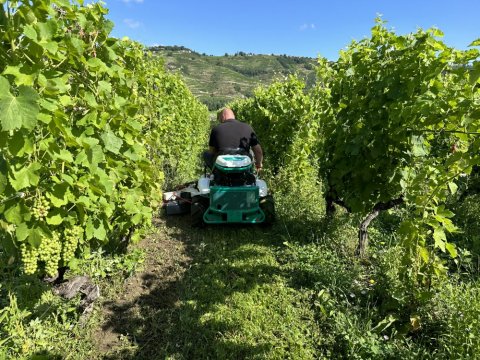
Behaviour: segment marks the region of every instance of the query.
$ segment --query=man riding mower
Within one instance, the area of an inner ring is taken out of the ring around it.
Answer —
[[[205,171],[196,184],[192,184],[174,193],[165,193],[163,197],[177,202],[169,207],[167,202],[167,213],[178,213],[190,210],[192,226],[202,226],[205,224],[246,223],[253,224],[262,223],[267,225],[272,224],[275,219],[275,212],[273,198],[269,193],[266,183],[257,176],[262,166],[263,155],[262,150],[253,130],[249,125],[234,119],[233,112],[229,109],[224,109],[219,115],[220,124],[212,130],[209,143],[209,151],[204,154],[206,164]],[[254,155],[256,172],[254,168],[254,163],[250,151],[251,148]],[[239,143],[239,147],[231,146]],[[183,206],[180,211],[176,208]]]

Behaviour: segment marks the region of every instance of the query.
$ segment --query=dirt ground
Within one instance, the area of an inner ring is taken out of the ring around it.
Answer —
[[[164,219],[156,219],[155,224],[157,231],[153,234],[142,240],[138,246],[145,251],[146,255],[143,270],[138,272],[126,281],[123,292],[114,300],[108,300],[103,303],[103,323],[94,336],[97,348],[97,354],[99,358],[108,359],[120,359],[145,358],[141,354],[151,353],[148,347],[156,347],[155,341],[162,336],[161,329],[152,322],[167,321],[178,305],[178,288],[177,284],[188,267],[191,259],[186,250],[188,240],[183,235],[182,226],[186,226],[184,218],[173,218],[174,226],[167,226]]]

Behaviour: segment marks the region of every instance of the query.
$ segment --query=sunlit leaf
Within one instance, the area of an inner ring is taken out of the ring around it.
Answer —
[[[457,251],[455,245],[451,243],[447,242],[445,245],[446,249],[449,253],[452,258],[456,258],[457,256]]]
[[[29,87],[23,86],[19,86],[18,90],[19,96],[13,96],[8,89],[9,85],[8,80],[0,76],[0,123],[3,130],[5,131],[17,129],[23,127],[27,129],[33,129],[37,122],[37,115],[39,111],[38,101],[39,97],[35,90]]]
[[[123,141],[112,132],[110,131],[105,131],[101,136],[105,146],[105,148],[115,154],[119,154],[119,151],[122,145]]]
[[[11,167],[11,175],[9,176],[9,180],[12,187],[17,191],[26,188],[30,186],[36,186],[39,181],[39,171],[43,166],[39,163],[35,162],[23,167],[19,169],[21,170],[16,171]]]
[[[62,223],[65,215],[61,210],[57,209],[53,209],[53,210],[49,212],[46,218],[46,220],[47,224],[52,225],[58,225]]]
[[[22,223],[17,226],[15,231],[16,233],[16,237],[18,241],[24,241],[28,237],[30,233],[30,229],[28,227],[26,223]]]
[[[68,203],[69,187],[67,183],[63,183],[61,184],[57,184],[47,191],[46,195],[55,207],[61,207],[67,204]]]

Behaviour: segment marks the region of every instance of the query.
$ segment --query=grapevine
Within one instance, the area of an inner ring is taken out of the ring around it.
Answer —
[[[406,35],[398,35],[387,29],[383,21],[377,18],[371,37],[351,44],[347,49],[341,51],[337,62],[319,59],[316,88],[306,96],[293,90],[288,82],[272,84],[269,88],[257,90],[253,99],[240,100],[232,105],[241,117],[252,122],[267,153],[273,154],[272,166],[274,174],[280,174],[286,169],[293,168],[289,177],[296,179],[296,174],[308,173],[307,168],[318,169],[318,182],[324,184],[328,211],[334,209],[334,202],[363,217],[359,230],[358,254],[365,255],[368,225],[380,212],[395,206],[404,206],[408,211],[398,231],[404,249],[402,281],[411,285],[412,292],[422,291],[418,284],[432,284],[432,278],[445,273],[445,266],[437,252],[444,253],[452,258],[457,256],[456,246],[448,241],[448,234],[457,231],[452,218],[454,214],[446,208],[447,199],[456,193],[458,178],[469,174],[472,168],[480,163],[479,148],[480,113],[478,109],[480,94],[480,65],[478,48],[462,51],[450,48],[441,41],[442,33],[437,29],[422,30]],[[479,39],[471,45],[480,46]],[[313,137],[308,128],[317,133]]]
[[[319,78],[328,80],[318,90],[327,100],[321,109],[324,117],[322,132],[325,138],[320,167],[328,187],[327,197],[350,210],[365,216],[359,231],[359,253],[364,253],[366,246],[366,230],[370,222],[382,210],[401,203],[411,211],[400,227],[400,232],[405,248],[405,268],[416,267],[421,277],[437,276],[445,271],[445,267],[434,252],[438,250],[456,258],[456,246],[447,241],[447,234],[457,230],[452,221],[453,213],[445,208],[445,202],[457,189],[455,181],[462,174],[468,174],[472,166],[479,163],[477,134],[479,128],[477,72],[468,70],[478,68],[479,50],[460,51],[448,47],[440,40],[442,33],[437,29],[421,30],[401,37],[387,29],[381,19],[377,19],[371,38],[352,43],[350,47],[342,52],[338,61],[331,66],[326,64],[318,69]]]
[[[323,195],[318,189],[320,181],[318,177],[318,158],[322,139],[318,135],[320,122],[316,113],[317,107],[315,98],[306,92],[304,82],[294,76],[290,76],[281,81],[277,81],[267,88],[256,88],[253,98],[237,100],[229,105],[239,119],[250,122],[255,130],[265,154],[265,164],[273,191],[280,197],[288,199],[293,195],[300,203],[304,197],[309,208],[290,209],[289,216],[293,219],[296,215],[295,211],[300,211],[303,219],[316,218],[322,211]]]
[[[111,38],[112,23],[105,17],[107,10],[101,3],[88,4],[58,0],[39,0],[34,2],[2,2],[0,9],[3,20],[0,33],[0,107],[0,204],[0,229],[15,229],[0,237],[14,243],[22,254],[27,272],[36,272],[38,256],[32,248],[37,245],[47,273],[54,274],[58,265],[67,265],[72,258],[91,248],[119,241],[133,229],[150,225],[154,210],[160,205],[162,184],[183,181],[179,174],[190,179],[197,169],[209,127],[208,111],[189,91],[179,76],[166,73],[161,59],[154,57],[141,44],[128,40]],[[33,201],[31,196],[17,197],[18,193],[37,194]],[[170,137],[173,131],[184,136]]]

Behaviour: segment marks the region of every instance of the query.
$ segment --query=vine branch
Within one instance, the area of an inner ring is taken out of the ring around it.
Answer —
[[[387,202],[381,202],[376,204],[373,209],[366,217],[361,223],[359,227],[359,242],[355,254],[357,256],[363,257],[368,244],[368,227],[373,220],[379,215],[381,211],[385,211],[401,204],[404,202],[403,196],[400,196],[399,198],[391,200]]]

